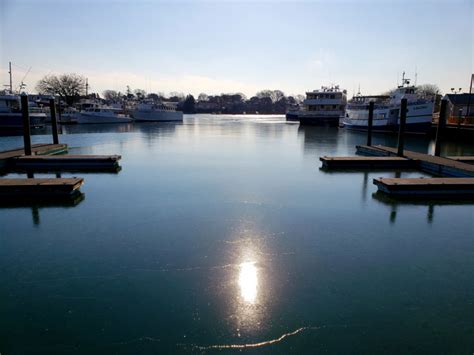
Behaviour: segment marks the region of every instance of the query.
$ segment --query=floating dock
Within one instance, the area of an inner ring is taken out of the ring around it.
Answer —
[[[23,156],[13,159],[12,164],[12,169],[19,169],[39,171],[69,171],[80,170],[101,171],[105,170],[112,171],[118,171],[120,167],[119,166],[120,155],[45,155],[41,156]]]
[[[417,162],[413,160],[402,157],[391,157],[387,156],[375,157],[362,157],[358,156],[354,157],[330,157],[324,156],[319,158],[323,165],[323,168],[332,169],[380,169],[392,168],[395,169],[412,169],[417,168]]]
[[[392,196],[401,197],[445,197],[468,198],[474,197],[474,178],[377,178],[372,181],[378,188],[379,191]]]
[[[32,154],[36,156],[53,155],[58,154],[62,154],[67,152],[68,146],[65,144],[33,144],[32,147]],[[0,152],[0,170],[9,167],[11,160],[17,158],[24,156],[24,151],[23,147],[18,149],[4,151]]]
[[[456,160],[444,157],[435,156],[406,150],[404,150],[403,154],[405,158],[417,161],[418,168],[426,172],[441,176],[450,177],[474,177],[474,165],[462,162],[459,158]],[[357,153],[362,155],[375,156],[389,157],[397,155],[397,149],[380,145],[374,146],[361,145],[357,147]]]
[[[3,198],[38,199],[59,198],[68,198],[79,192],[80,188],[84,182],[84,178],[35,178],[33,179],[0,179],[0,197]]]
[[[457,161],[469,164],[474,164],[474,156],[447,156],[446,158]]]

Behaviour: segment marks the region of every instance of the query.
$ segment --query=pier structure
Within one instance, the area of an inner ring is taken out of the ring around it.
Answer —
[[[396,197],[449,197],[457,199],[474,197],[474,157],[440,157],[440,147],[443,136],[444,123],[447,114],[446,102],[442,102],[440,117],[435,146],[435,155],[425,154],[404,149],[404,132],[406,113],[406,99],[402,99],[401,106],[398,143],[396,148],[379,145],[371,146],[371,128],[368,129],[367,145],[360,145],[356,147],[358,156],[350,157],[320,157],[323,168],[328,170],[341,169],[417,169],[438,176],[434,178],[382,178],[374,179],[373,183],[378,187],[378,191]],[[372,114],[373,105],[369,105],[369,122]]]
[[[69,147],[65,144],[60,144],[54,99],[50,99],[53,144],[31,144],[30,122],[27,95],[23,94],[21,98],[21,105],[23,125],[23,133],[24,147],[0,152],[0,172],[6,174],[11,171],[27,171],[28,179],[14,179],[4,178],[0,179],[0,196],[4,200],[9,199],[27,201],[40,201],[44,202],[53,199],[69,198],[77,195],[84,182],[84,178],[61,178],[59,173],[56,178],[34,178],[33,173],[37,171],[112,171],[117,172],[121,169],[118,163],[121,158],[121,155],[71,155],[65,154]]]

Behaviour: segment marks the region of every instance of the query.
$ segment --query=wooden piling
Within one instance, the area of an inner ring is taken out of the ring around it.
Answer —
[[[52,127],[53,143],[54,144],[59,144],[58,132],[58,128],[56,114],[56,109],[55,102],[54,98],[51,98],[49,102],[50,106],[50,111]]]
[[[441,102],[440,111],[437,129],[435,144],[435,150],[434,155],[436,156],[440,156],[441,141],[443,136],[446,123],[447,110],[448,106],[448,101],[444,98]]]
[[[408,99],[404,98],[401,100],[400,117],[399,127],[398,144],[398,148],[397,155],[399,156],[403,156],[404,144],[404,133],[406,121],[407,107],[407,100]]]
[[[30,155],[32,154],[31,143],[31,138],[30,123],[28,103],[28,97],[26,94],[22,94],[21,97],[21,108],[23,124],[24,151],[25,155]]]
[[[371,146],[372,136],[373,117],[374,107],[374,103],[372,100],[369,104],[368,122],[367,139],[367,146]]]

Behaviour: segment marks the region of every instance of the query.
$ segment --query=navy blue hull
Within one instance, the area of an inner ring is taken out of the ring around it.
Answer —
[[[339,124],[339,117],[300,117],[300,124],[303,125],[324,126],[332,126],[337,127]]]
[[[286,115],[286,120],[291,121],[299,121],[299,117],[297,113],[288,112]]]

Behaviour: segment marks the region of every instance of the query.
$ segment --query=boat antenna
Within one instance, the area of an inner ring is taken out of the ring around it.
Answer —
[[[415,65],[415,80],[414,85],[416,88],[417,82],[417,68]]]
[[[31,67],[30,66],[28,70],[22,79],[19,86],[19,91],[21,92],[26,86],[26,84],[24,82],[25,79],[31,70],[33,68]]]
[[[10,94],[13,94],[12,76],[11,62],[10,60],[9,65],[9,82],[10,90]]]
[[[360,88],[360,82],[358,86],[358,91],[357,95],[361,95]]]
[[[86,96],[88,96],[88,89],[89,87],[88,82],[88,78],[86,78],[85,91]]]

